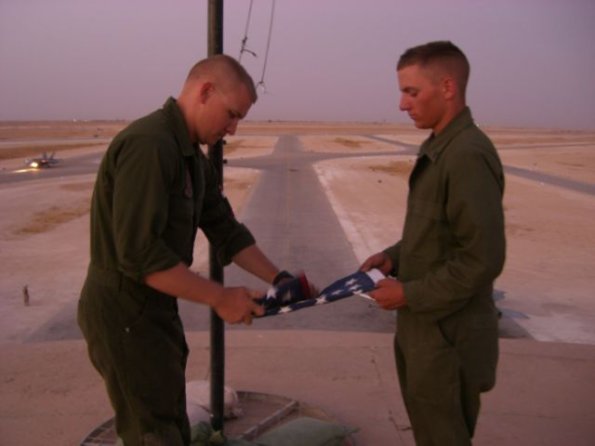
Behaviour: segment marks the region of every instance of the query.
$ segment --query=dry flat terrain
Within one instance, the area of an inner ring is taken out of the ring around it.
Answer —
[[[24,168],[23,159],[48,151],[65,161],[89,154],[102,154],[112,136],[126,124],[122,122],[50,122],[46,123],[0,123],[0,345],[1,363],[0,432],[15,435],[27,432],[28,427],[10,421],[12,412],[27,411],[26,395],[47,393],[48,405],[57,395],[80,394],[82,418],[89,405],[85,400],[85,374],[77,374],[77,364],[59,362],[62,356],[75,349],[86,362],[81,344],[65,341],[48,353],[43,342],[29,347],[25,364],[20,347],[63,306],[76,301],[88,262],[89,201],[94,179],[93,172],[46,176]],[[595,133],[551,130],[485,128],[496,144],[506,171],[505,205],[508,254],[505,269],[495,286],[504,297],[499,306],[531,339],[595,345],[595,226]],[[225,150],[227,159],[269,156],[281,135],[298,136],[302,150],[350,156],[321,160],[313,166],[358,260],[399,238],[405,211],[407,178],[416,157],[410,146],[419,144],[426,134],[409,126],[356,123],[247,123],[229,140]],[[258,169],[227,167],[225,190],[239,216],[260,176]],[[49,373],[63,373],[67,380],[62,388],[49,391],[43,387]],[[70,444],[73,434],[54,432],[50,444]],[[196,258],[195,269],[205,272],[207,263],[204,253]],[[66,409],[55,403],[57,412]],[[59,163],[54,172],[61,172]]]
[[[549,130],[486,128],[497,147],[506,171],[505,204],[508,246],[507,266],[495,285],[505,296],[502,306],[518,316],[518,322],[536,339],[595,344],[595,273],[595,230],[592,224],[595,214],[595,133]],[[65,303],[77,298],[88,259],[87,239],[89,200],[94,180],[94,173],[71,174],[44,179],[35,171],[23,169],[23,158],[54,150],[57,157],[65,160],[88,153],[102,154],[112,136],[126,124],[122,122],[50,122],[46,123],[0,123],[0,173],[6,180],[0,183],[0,263],[0,341],[22,341]],[[304,151],[350,155],[318,161],[314,167],[357,258],[361,260],[399,238],[404,215],[408,176],[415,159],[413,148],[424,139],[426,133],[405,125],[353,123],[247,123],[242,125],[237,135],[229,138],[225,148],[226,158],[256,158],[270,154],[280,135],[297,135]],[[259,175],[258,169],[226,167],[225,190],[239,215]],[[206,271],[205,249],[197,249],[196,269]],[[24,286],[29,294],[29,304],[25,305]]]

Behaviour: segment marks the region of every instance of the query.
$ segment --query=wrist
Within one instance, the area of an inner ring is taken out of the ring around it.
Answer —
[[[207,301],[206,300],[207,305],[214,309],[218,308],[225,299],[224,295],[225,289],[221,284],[215,283],[216,287],[210,294]]]
[[[296,278],[286,270],[282,270],[277,273],[275,277],[273,278],[272,283],[273,286],[277,286],[282,280],[287,279],[291,279]]]

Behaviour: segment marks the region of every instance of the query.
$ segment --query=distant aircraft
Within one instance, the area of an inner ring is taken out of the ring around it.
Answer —
[[[58,159],[54,158],[55,152],[52,152],[48,157],[46,152],[44,152],[41,157],[27,159],[25,162],[26,166],[29,167],[38,169],[41,168],[47,168],[56,165],[59,161]]]

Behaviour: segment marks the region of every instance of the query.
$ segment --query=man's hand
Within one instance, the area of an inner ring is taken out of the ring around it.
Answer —
[[[374,298],[380,307],[386,310],[395,310],[404,306],[407,304],[402,283],[397,280],[389,278],[378,281],[376,289],[368,293],[373,298]]]
[[[232,324],[243,323],[250,325],[254,315],[261,316],[264,314],[264,308],[253,301],[264,294],[257,291],[249,290],[243,287],[229,287],[224,288],[219,298],[213,307],[217,314],[225,321]]]
[[[286,272],[287,271],[283,271],[278,273],[273,283],[273,287],[278,287],[289,281],[294,280],[296,276]],[[300,272],[297,277],[302,277],[307,281],[308,287],[308,291],[304,290],[304,293],[308,293],[305,295],[310,297],[307,298],[315,298],[319,296],[320,292],[318,287],[308,280],[303,272]]]
[[[376,268],[383,272],[386,276],[393,270],[393,266],[392,261],[388,255],[384,252],[380,252],[369,257],[360,267],[360,271],[366,272],[371,269]]]

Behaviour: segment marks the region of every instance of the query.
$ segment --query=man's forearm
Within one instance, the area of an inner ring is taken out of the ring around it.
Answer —
[[[237,253],[231,260],[238,266],[268,283],[272,283],[279,270],[265,255],[258,247],[257,245],[252,245]]]

